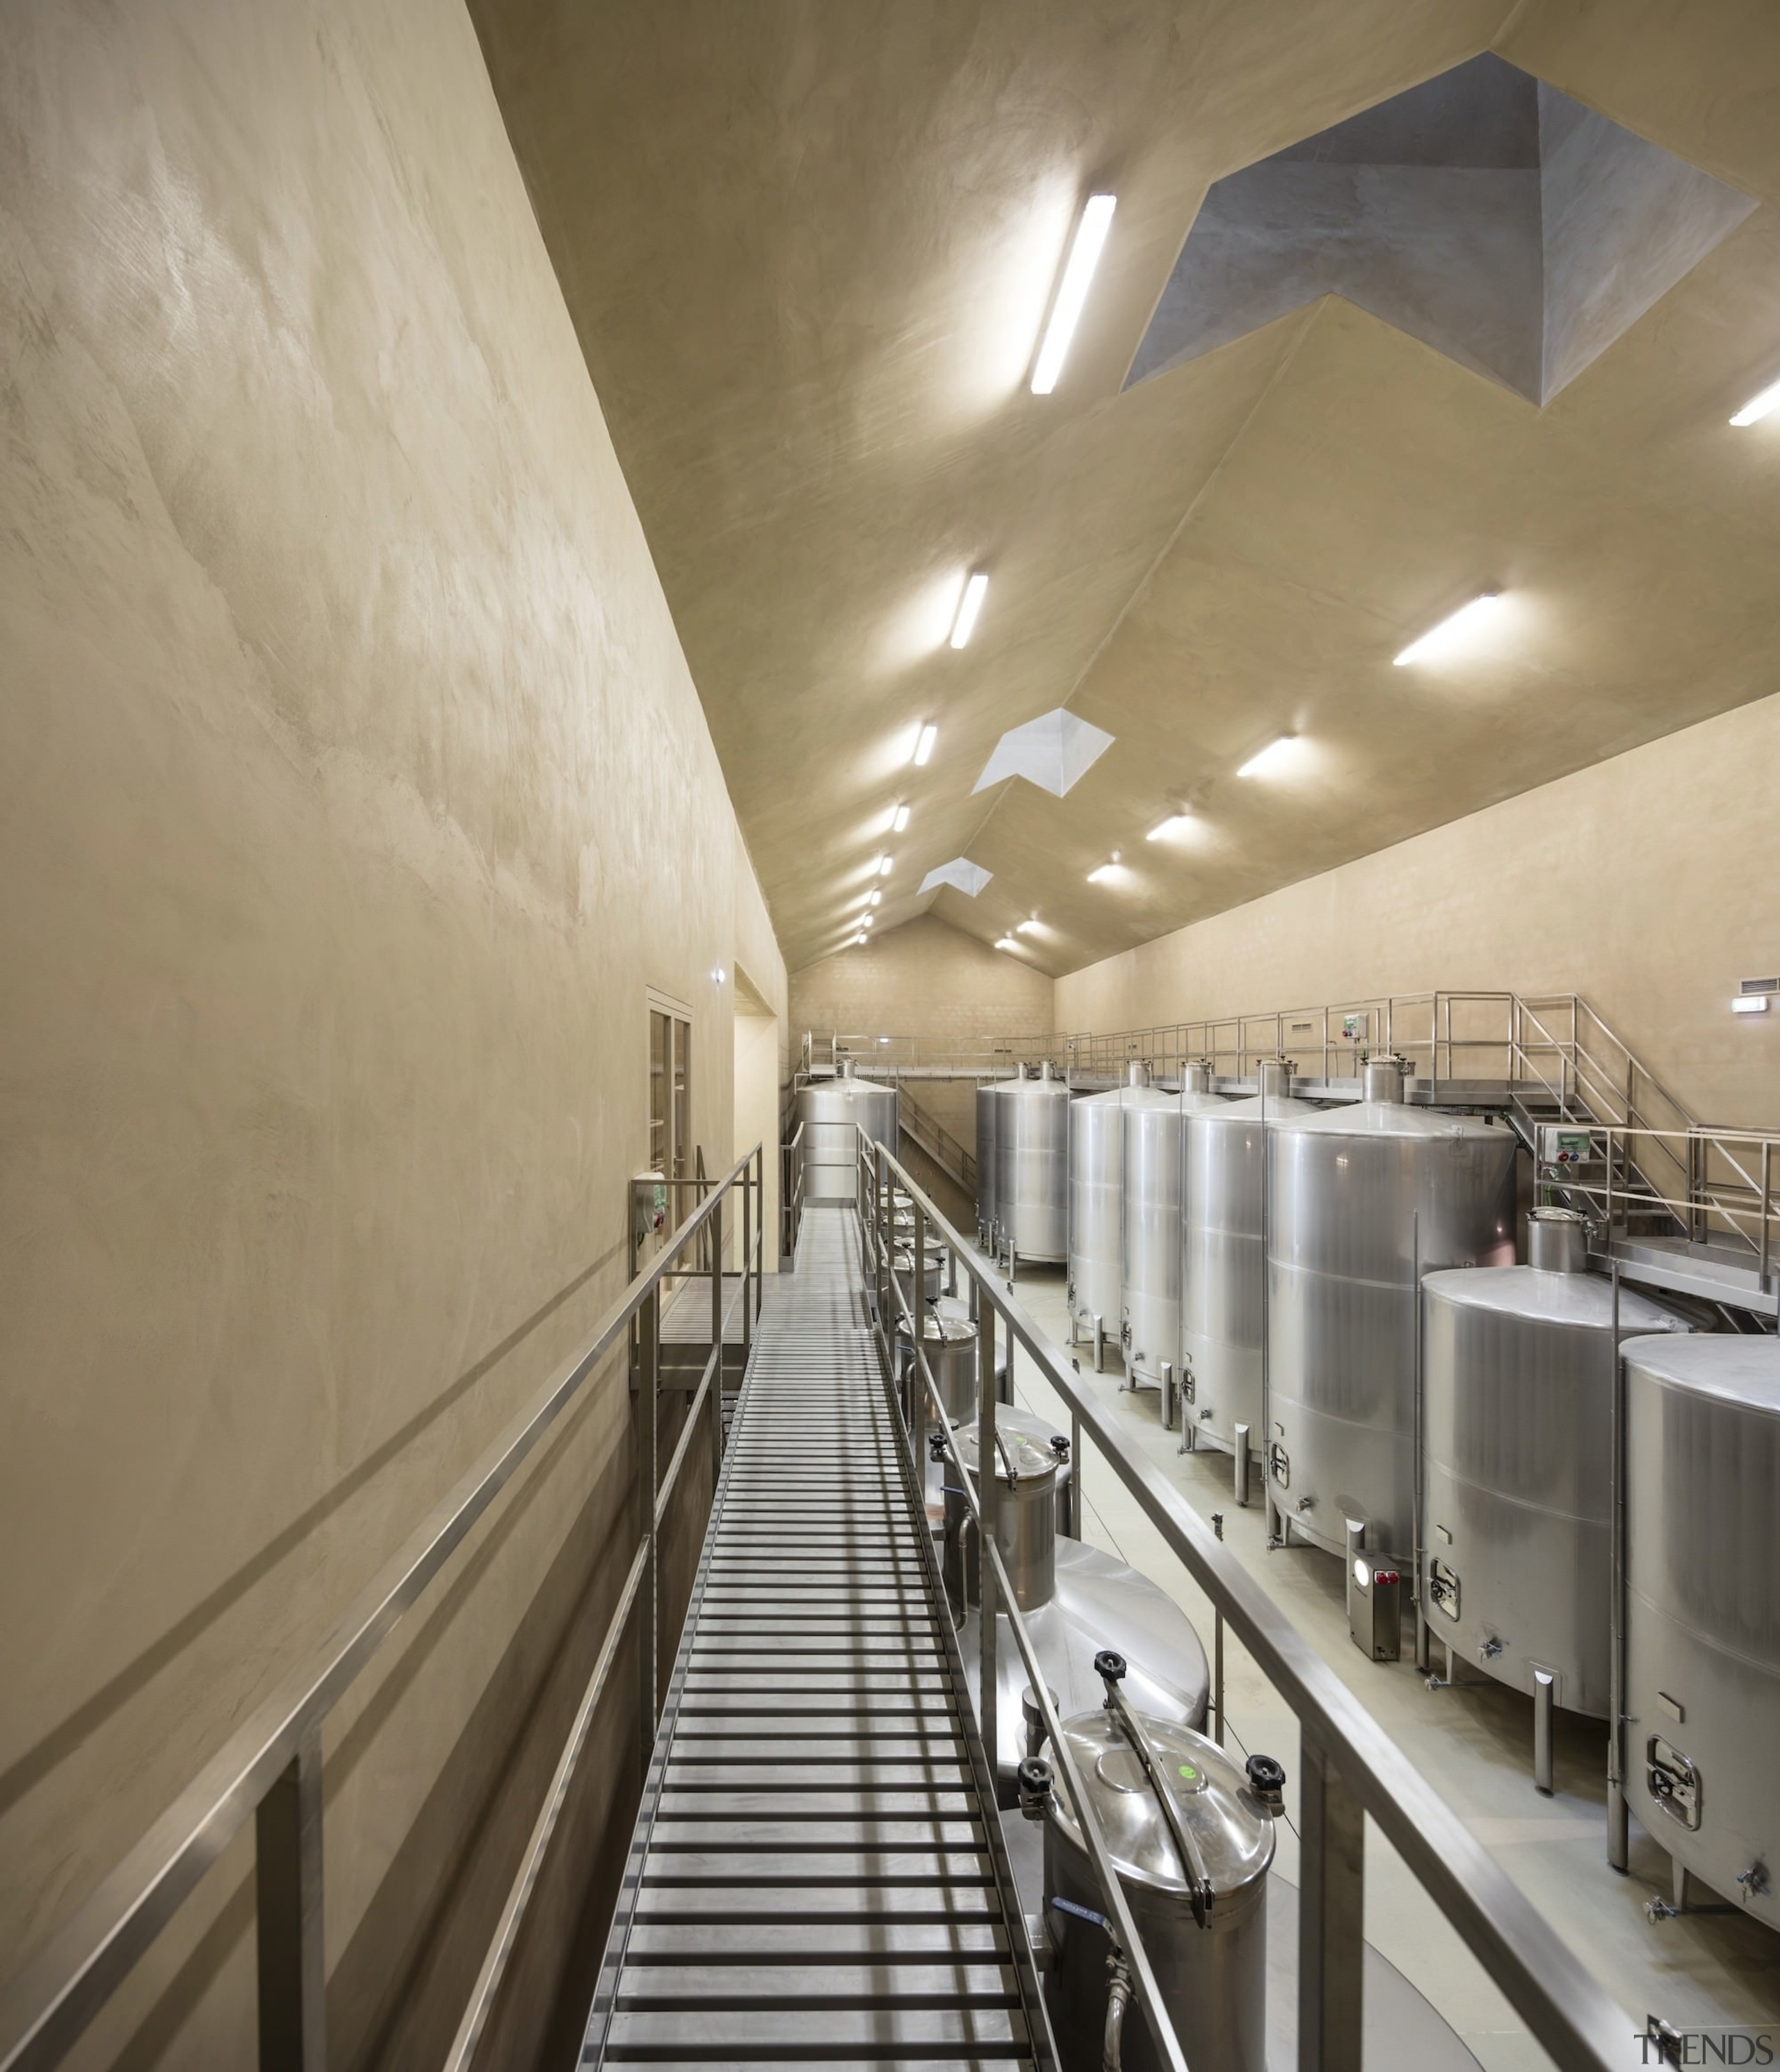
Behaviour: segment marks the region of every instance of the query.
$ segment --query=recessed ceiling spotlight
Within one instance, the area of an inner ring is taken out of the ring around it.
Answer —
[[[1289,754],[1295,744],[1297,736],[1287,734],[1277,738],[1252,755],[1237,768],[1238,777],[1248,778],[1262,775],[1276,768]]]
[[[906,831],[910,820],[911,807],[907,803],[901,803],[895,808],[891,825],[891,831],[895,833],[901,833]]]
[[[1084,305],[1085,299],[1108,235],[1116,200],[1111,193],[1090,195],[1085,204],[1034,366],[1030,388],[1034,395],[1053,393]]]
[[[878,874],[881,877],[886,877],[890,874],[894,866],[894,857],[887,853],[880,857],[878,867]]]
[[[929,761],[937,739],[937,728],[935,723],[925,723],[919,729],[911,758],[913,764],[918,767],[925,766]]]
[[[1729,422],[1733,426],[1746,426],[1759,421],[1780,407],[1780,381],[1776,381],[1755,396],[1730,418]]]
[[[1035,915],[1022,920],[1017,924],[1015,932],[1020,934],[1038,931],[1044,926]]]
[[[862,946],[865,944],[868,939],[867,935],[862,931],[856,935],[853,939],[853,946]]]
[[[1490,590],[1475,597],[1423,634],[1394,657],[1394,666],[1403,666],[1426,660],[1477,633],[1493,615],[1501,602],[1501,593]]]
[[[989,578],[986,572],[979,569],[969,574],[960,596],[950,635],[950,645],[954,650],[964,648],[972,635],[986,594]]]
[[[1146,838],[1152,841],[1173,838],[1185,830],[1190,822],[1190,816],[1185,811],[1168,816],[1149,831]]]
[[[1116,876],[1120,861],[1120,852],[1114,851],[1108,862],[1087,873],[1088,882],[1104,882]]]
[[[726,968],[721,965],[713,969],[712,975],[713,983],[721,986],[725,981],[726,976]]]

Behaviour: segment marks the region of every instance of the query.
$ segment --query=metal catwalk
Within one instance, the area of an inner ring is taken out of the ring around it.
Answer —
[[[1010,1881],[926,1527],[903,1475],[894,1419],[874,1356],[850,1210],[813,1205],[804,1215],[795,1273],[769,1284],[582,2051],[582,2065],[965,2066],[1036,2063],[1027,2014],[1030,1974],[1009,1933]]]

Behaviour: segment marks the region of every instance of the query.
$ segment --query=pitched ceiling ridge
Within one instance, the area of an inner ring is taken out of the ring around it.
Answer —
[[[1318,320],[1329,298],[1322,297],[1305,306],[1297,332],[1284,352],[1258,394],[1189,500],[1182,513],[1064,695],[1057,709],[1070,709],[1128,616],[1148,593],[1157,574],[1218,480],[1279,382],[1283,379]],[[1002,785],[967,840],[967,846],[980,839],[1013,787],[1010,783]]]

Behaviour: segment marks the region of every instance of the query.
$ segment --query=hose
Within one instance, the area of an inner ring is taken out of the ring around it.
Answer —
[[[1121,1953],[1116,1948],[1108,1955],[1109,1986],[1103,2053],[1103,2072],[1120,2072],[1122,2029],[1132,1992],[1131,1975]]]

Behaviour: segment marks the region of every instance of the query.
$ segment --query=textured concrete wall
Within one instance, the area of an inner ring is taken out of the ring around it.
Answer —
[[[1735,1018],[1727,1005],[1741,978],[1780,972],[1780,820],[1774,811],[1774,773],[1780,769],[1780,697],[1773,697],[1066,976],[1056,982],[1059,1026],[1105,1030],[1443,987],[1579,992],[1683,1103],[1703,1119],[1745,1126],[1780,1122],[1780,1014]]]
[[[693,1005],[697,1133],[719,1169],[732,1144],[733,991],[710,975],[739,959],[775,1007],[785,977],[695,693],[464,13],[455,0],[167,0],[145,7],[21,0],[0,47],[0,649],[6,657],[0,715],[0,1071],[7,1088],[0,1260],[0,1944],[7,1968],[35,1950],[586,1331],[625,1278],[624,1180],[645,1151],[645,985]],[[438,2063],[631,1548],[628,1391],[611,1373],[595,1382],[328,1732],[328,1942],[335,2063]],[[241,1848],[220,1865],[93,2044],[93,2058],[212,2066],[245,2062],[253,2004],[251,1887]],[[573,1813],[578,1877],[610,1873],[610,1829],[633,1784],[627,1680]],[[549,2018],[563,1955],[560,1938],[525,1953],[526,2022]]]
[[[806,1031],[857,1035],[883,1033],[964,1043],[997,1036],[1043,1036],[1052,1030],[1053,982],[1017,954],[1001,952],[931,916],[923,916],[882,934],[861,948],[849,949],[791,974],[788,1019],[795,1042]],[[914,1089],[914,1097],[968,1148],[974,1144],[974,1104],[970,1087],[935,1081]]]

